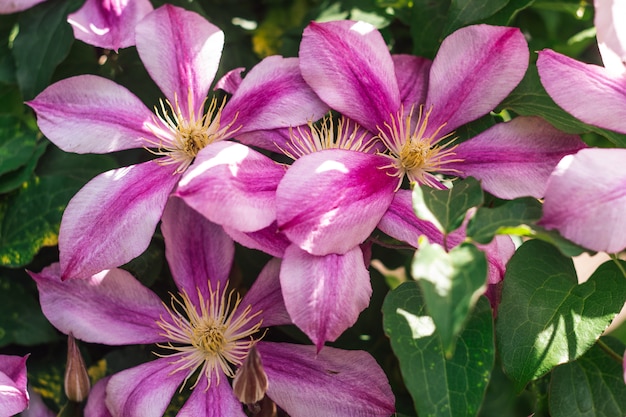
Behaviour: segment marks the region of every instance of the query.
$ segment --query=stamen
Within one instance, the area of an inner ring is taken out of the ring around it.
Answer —
[[[379,127],[379,137],[389,150],[390,154],[380,154],[392,160],[390,164],[379,167],[383,169],[390,169],[395,172],[388,174],[399,178],[396,190],[400,188],[403,179],[406,175],[412,183],[424,184],[434,188],[441,188],[441,184],[435,174],[457,175],[461,173],[458,169],[444,167],[446,164],[462,162],[462,159],[454,158],[457,145],[452,145],[454,132],[439,136],[446,123],[439,126],[430,134],[426,135],[430,115],[432,111],[432,107],[424,113],[424,106],[420,104],[417,124],[412,128],[412,119],[414,107],[410,109],[409,115],[405,117],[403,107],[395,117],[391,114],[391,124],[385,122],[384,129]]]
[[[226,296],[226,290],[220,292],[220,284],[214,292],[209,282],[209,298],[205,300],[203,295],[198,288],[198,305],[193,304],[187,293],[183,290],[179,299],[172,295],[171,308],[165,306],[169,314],[169,318],[160,320],[156,323],[164,332],[160,334],[170,340],[165,344],[156,345],[175,352],[165,355],[157,354],[157,356],[175,359],[170,363],[177,366],[172,373],[187,371],[181,390],[197,369],[200,369],[200,374],[191,388],[198,384],[200,375],[207,377],[209,388],[214,374],[219,384],[221,373],[232,379],[235,375],[234,367],[240,367],[256,343],[264,334],[257,338],[252,336],[259,331],[262,324],[261,318],[254,324],[250,323],[261,314],[260,310],[253,313],[250,304],[235,317],[235,313],[240,305],[241,297],[232,290]]]
[[[285,155],[294,160],[308,154],[327,149],[343,149],[364,152],[369,152],[375,145],[377,141],[376,137],[370,136],[367,130],[363,129],[360,125],[342,116],[337,123],[336,129],[331,115],[323,118],[317,126],[311,120],[307,124],[309,129],[302,129],[299,125],[296,129],[290,128],[290,137],[291,141],[286,143],[284,148],[275,144]]]

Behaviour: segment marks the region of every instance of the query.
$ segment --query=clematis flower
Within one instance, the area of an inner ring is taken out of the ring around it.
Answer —
[[[26,409],[29,403],[29,395],[27,389],[26,361],[29,355],[23,357],[8,355],[0,355],[0,417],[9,417],[18,413]]]
[[[461,144],[454,143],[454,129],[487,114],[510,93],[522,78],[528,65],[528,47],[521,32],[515,28],[478,25],[460,29],[444,40],[433,62],[408,56],[391,56],[381,35],[372,26],[362,22],[339,21],[311,24],[305,29],[300,49],[300,66],[303,77],[311,87],[330,107],[356,122],[384,143],[389,152],[369,154],[346,149],[322,151],[301,157],[289,168],[277,190],[277,226],[303,250],[319,256],[331,253],[343,253],[366,239],[388,209],[405,177],[413,182],[443,188],[438,175],[471,176],[481,179],[486,190],[502,198],[511,198],[523,195],[542,196],[549,173],[563,155],[574,152],[584,146],[578,137],[561,133],[540,119],[519,119],[500,124]],[[342,192],[336,191],[340,183]]]
[[[135,44],[135,27],[139,21],[153,9],[149,0],[87,0],[79,10],[69,15],[67,20],[72,26],[75,38],[94,46],[116,51],[121,48],[129,47]]]
[[[221,228],[211,223],[177,199],[171,199],[163,216],[163,233],[166,245],[166,254],[179,294],[173,295],[170,307],[125,271],[118,269],[104,271],[85,280],[61,280],[58,263],[31,275],[37,282],[43,313],[58,329],[88,342],[115,345],[157,343],[157,359],[117,373],[95,387],[94,404],[90,398],[86,409],[97,415],[161,417],[177,389],[187,386],[192,392],[177,416],[215,415],[245,417],[240,401],[257,411],[272,401],[292,416],[330,415],[389,416],[394,412],[394,399],[385,376],[372,357],[364,352],[326,348],[317,355],[315,347],[264,341],[266,333],[260,329],[290,323],[282,300],[278,278],[280,261],[276,259],[269,262],[243,299],[228,287],[228,275],[233,257],[233,245]]]
[[[152,113],[131,91],[107,79],[91,75],[83,75],[56,82],[28,103],[37,113],[39,127],[50,140],[65,151],[81,153],[105,153],[134,148],[150,148],[158,159],[106,172],[94,178],[75,195],[64,212],[59,235],[60,265],[62,277],[88,277],[102,270],[122,265],[140,254],[147,248],[169,195],[197,157],[200,161],[206,152],[221,155],[213,171],[220,181],[213,194],[213,207],[222,217],[220,223],[244,231],[260,230],[275,220],[274,194],[248,179],[256,178],[263,183],[258,167],[269,177],[282,174],[285,170],[273,162],[259,157],[258,153],[240,144],[220,142],[236,133],[298,125],[313,117],[320,117],[327,109],[306,85],[299,74],[297,58],[269,57],[250,70],[235,94],[226,104],[212,99],[205,114],[206,97],[218,67],[223,41],[223,32],[197,14],[166,4],[148,15],[136,26],[136,44],[142,62],[167,99]],[[241,210],[247,210],[244,217],[230,210],[221,197],[237,201]],[[261,160],[248,170],[244,160]]]

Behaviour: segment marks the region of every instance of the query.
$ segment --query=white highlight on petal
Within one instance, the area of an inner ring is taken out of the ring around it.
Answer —
[[[99,36],[102,36],[110,32],[110,28],[99,28],[97,27],[92,23],[91,22],[89,26],[91,31],[95,34]]]
[[[316,168],[315,173],[320,173],[328,171],[338,171],[347,174],[349,171],[347,167],[342,163],[337,161],[327,160],[328,161],[324,161],[321,165]]]
[[[413,339],[418,339],[430,336],[434,333],[436,328],[434,322],[430,316],[417,316],[401,308],[397,308],[396,313],[402,316],[406,319],[409,326],[411,330]]]
[[[368,23],[362,21],[358,21],[352,26],[351,26],[350,30],[358,33],[361,35],[365,35],[375,30],[374,26]]]

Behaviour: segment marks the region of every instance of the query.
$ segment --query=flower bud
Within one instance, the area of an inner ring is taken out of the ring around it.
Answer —
[[[233,391],[237,398],[243,403],[249,405],[254,404],[262,400],[268,387],[268,381],[262,365],[261,359],[255,347],[251,347],[248,355],[239,369],[238,369],[233,381]]]
[[[65,392],[68,399],[74,402],[81,402],[88,396],[90,389],[90,381],[83,358],[71,332],[68,336],[68,349],[64,385]]]

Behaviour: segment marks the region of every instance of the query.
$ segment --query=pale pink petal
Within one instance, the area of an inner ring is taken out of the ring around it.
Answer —
[[[518,28],[483,25],[474,25],[457,30],[443,41],[431,68],[430,81],[426,104],[426,110],[432,109],[426,135],[433,132],[445,123],[445,134],[462,125],[485,115],[495,108],[517,85],[523,77],[528,66],[529,50],[524,36]]]
[[[544,50],[539,52],[537,64],[541,81],[544,87],[553,100],[562,108],[585,123],[626,134],[626,80],[621,76],[616,76],[604,68],[599,66],[583,63],[550,50]]]
[[[91,388],[84,411],[84,417],[112,417],[112,416],[105,403],[106,386],[111,376],[106,377],[101,379]]]
[[[179,290],[184,290],[194,305],[199,305],[198,298],[198,288],[204,293],[208,293],[208,282],[215,289],[218,282],[223,289],[228,279],[234,256],[234,242],[224,231],[222,227],[209,221],[178,198],[170,197],[162,217],[161,228],[165,242],[166,257],[173,277]]]
[[[163,332],[156,324],[162,315],[167,317],[167,312],[160,298],[134,278],[129,272],[119,269],[104,271],[86,279],[76,279],[61,281],[59,265],[54,264],[38,273],[28,272],[37,284],[43,313],[46,317],[57,329],[66,334],[72,333],[75,337],[86,342],[113,345],[144,344],[166,341],[164,337],[158,334]]]
[[[246,232],[253,232],[269,226],[276,218],[276,188],[285,173],[284,167],[276,163],[268,157],[242,144],[226,141],[210,144],[199,153],[194,163],[181,180],[176,195],[212,222]]]
[[[192,392],[189,398],[184,405],[176,415],[176,417],[245,417],[241,404],[238,399],[234,396],[232,389],[223,378],[218,385],[216,378],[213,378],[211,385],[208,388],[208,380],[203,377]]]
[[[626,211],[626,149],[606,149],[594,148],[581,150],[577,154],[565,157],[558,165],[548,181],[543,210],[543,217],[539,223],[548,229],[557,229],[564,237],[591,250],[615,253],[626,248],[626,223],[623,218]]]
[[[414,247],[418,247],[418,239],[422,236],[426,236],[431,243],[443,244],[443,235],[435,225],[428,221],[417,218],[412,207],[412,194],[411,190],[405,190],[401,189],[396,192],[393,200],[388,209],[383,216],[377,226],[382,231],[393,238],[407,243]]]
[[[598,45],[604,66],[609,71],[616,74],[624,74],[626,71],[626,26],[623,19],[626,15],[626,3],[622,0],[594,0],[595,11],[594,16],[594,23]]]
[[[266,58],[252,68],[244,78],[222,112],[222,120],[227,121],[235,120],[235,126],[241,126],[240,134],[257,130],[266,130],[301,125],[320,118],[330,109],[317,96],[305,82],[300,72],[297,58],[285,58],[278,56],[271,56]]]
[[[269,261],[242,300],[241,305],[244,308],[250,304],[254,311],[262,310],[260,317],[263,321],[263,327],[268,327],[284,325],[292,323],[285,306],[281,291],[279,275],[281,267],[281,261],[275,258]]]
[[[0,417],[10,417],[24,410],[29,405],[29,395],[27,389],[27,381],[26,362],[28,355],[23,357],[11,355],[0,355]]]
[[[106,387],[106,403],[112,415],[128,417],[162,417],[171,399],[188,372],[182,371],[175,372],[177,365],[170,364],[174,359],[163,357],[120,372],[112,376]]]
[[[477,245],[480,249],[484,251],[488,264],[487,288],[485,294],[489,300],[495,312],[500,301],[501,293],[501,283],[504,278],[506,270],[506,265],[515,251],[515,245],[509,235],[497,235],[488,245]]]
[[[344,331],[355,323],[361,311],[367,307],[372,291],[369,274],[365,265],[362,251],[358,246],[342,255],[331,254],[324,256],[313,256],[293,245],[286,249],[280,273],[280,279],[285,305],[293,322],[311,339],[319,351],[326,341],[334,341]]]
[[[69,15],[67,20],[72,26],[75,38],[94,46],[117,51],[120,48],[125,48],[135,44],[135,26],[141,19],[153,9],[149,0],[87,0],[79,10]]]
[[[46,0],[2,0],[0,3],[0,15],[6,14],[10,14],[25,10],[45,1]]]
[[[299,127],[286,128],[267,130],[260,130],[237,135],[236,140],[249,146],[253,146],[279,153],[283,153],[283,150],[288,149],[285,145],[291,141],[291,133]],[[305,126],[298,126],[301,128],[305,128]]]
[[[193,111],[197,118],[204,113],[203,105],[218,68],[224,41],[224,34],[220,29],[196,13],[181,8],[166,4],[145,17],[136,27],[136,40],[138,53],[149,74],[172,104],[177,101],[185,116],[189,116]]]
[[[311,22],[304,30],[299,54],[301,62],[300,67],[304,78],[317,94],[332,108],[352,119],[371,131],[377,132],[377,126],[389,118],[389,114],[398,111],[400,104],[400,96],[392,59],[387,46],[379,32],[371,25],[365,22],[343,21],[320,23]]]
[[[388,159],[382,156],[340,149],[329,149],[307,155],[298,159],[287,171],[277,190],[277,217],[279,229],[285,233],[290,240],[311,254],[324,255],[331,253],[345,253],[364,241],[374,229],[391,202],[398,179],[389,175],[387,171],[378,167],[387,164]]]
[[[459,169],[462,177],[472,176],[480,180],[482,188],[500,198],[512,199],[524,196],[543,197],[547,181],[553,169],[565,155],[575,153],[586,146],[579,136],[563,133],[539,117],[517,117],[509,122],[496,125],[473,138],[460,144],[456,149],[455,158],[462,160],[457,163],[449,163],[446,167]]]
[[[233,228],[228,227],[224,227],[225,232],[236,242],[248,248],[261,251],[275,257],[282,258],[286,249],[291,243],[284,234],[278,231],[278,227],[275,221],[271,225],[263,229],[253,232],[242,232]]]
[[[160,166],[156,161],[149,161],[141,164],[109,171],[99,175],[84,186],[72,199],[65,210],[60,227],[59,238],[60,261],[64,278],[77,278],[86,277],[105,269],[116,267],[124,264],[141,254],[148,246],[164,208],[169,195],[179,178],[171,168]]]
[[[390,417],[394,412],[395,399],[385,374],[370,354],[362,351],[349,351],[326,347],[318,354],[313,346],[304,346],[282,343],[259,342],[257,346],[269,383],[267,395],[292,417],[329,416]]]
[[[46,137],[64,151],[80,153],[106,153],[145,146],[145,138],[153,138],[153,134],[149,128],[153,123],[154,115],[132,92],[110,80],[95,75],[82,75],[62,80],[48,87],[33,100],[26,103],[36,111],[38,126]]]
[[[221,89],[230,94],[234,94],[239,87],[243,79],[241,75],[242,72],[246,70],[244,69],[246,68],[240,67],[232,70],[228,72],[221,78],[216,82],[214,89],[215,90]]]
[[[425,102],[429,79],[429,74],[432,63],[429,59],[418,57],[411,55],[392,55],[396,77],[400,93],[400,101],[408,112],[413,104]]]

